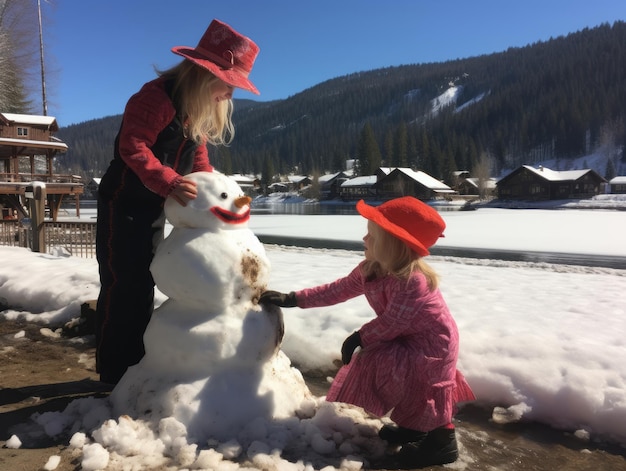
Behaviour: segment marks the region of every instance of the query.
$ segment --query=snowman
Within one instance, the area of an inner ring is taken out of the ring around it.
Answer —
[[[312,397],[300,373],[280,349],[284,329],[281,308],[258,304],[257,300],[268,284],[270,265],[262,244],[248,227],[250,200],[234,180],[217,172],[198,172],[185,176],[197,183],[198,196],[184,207],[169,197],[165,202],[164,212],[173,229],[156,250],[151,269],[156,285],[168,298],[154,312],[144,336],[145,356],[139,363],[129,368],[110,396],[115,414],[157,421],[171,416],[186,426],[188,437],[199,443],[209,440],[227,441],[235,438],[247,424],[256,419],[279,420],[295,416],[301,404]]]

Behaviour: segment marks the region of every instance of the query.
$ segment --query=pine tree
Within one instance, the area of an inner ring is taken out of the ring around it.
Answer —
[[[220,157],[218,170],[227,175],[233,175],[232,160],[231,154],[229,148],[225,146],[221,146],[219,149],[219,157]]]
[[[607,164],[605,173],[604,177],[608,180],[611,181],[609,180],[613,179],[616,175],[617,177],[615,167],[613,161],[613,159],[609,158],[607,160]]]
[[[394,141],[392,129],[390,127],[385,134],[384,143],[384,150],[383,161],[381,162],[384,166],[389,167],[393,166]]]
[[[454,186],[454,173],[457,169],[454,159],[450,151],[444,153],[443,161],[441,168],[441,174],[437,178],[441,179],[450,186]]]
[[[332,163],[330,169],[332,173],[337,172],[345,170],[346,166],[345,158],[343,158],[340,152],[336,150],[333,153]]]
[[[368,121],[364,126],[362,130],[357,152],[357,159],[359,162],[359,175],[372,175],[381,166],[381,154],[372,128]]]
[[[394,142],[394,167],[400,167],[404,168],[408,167],[408,146],[407,127],[405,122],[403,122],[397,127]]]
[[[261,174],[261,182],[266,189],[272,182],[275,174],[274,167],[271,157],[268,155],[266,155],[263,161],[263,168]]]

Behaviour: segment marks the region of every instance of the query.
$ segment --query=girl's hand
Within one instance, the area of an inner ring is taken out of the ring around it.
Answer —
[[[360,335],[358,331],[354,332],[354,333],[347,337],[343,344],[341,349],[342,359],[343,364],[348,365],[354,352],[357,348],[361,346],[361,340]]]
[[[294,291],[286,294],[275,291],[266,291],[260,296],[259,303],[262,304],[273,304],[282,307],[297,307],[297,302]]]
[[[181,206],[186,206],[189,201],[195,199],[197,196],[197,189],[196,182],[183,178],[178,184],[172,191],[169,196],[176,200]]]

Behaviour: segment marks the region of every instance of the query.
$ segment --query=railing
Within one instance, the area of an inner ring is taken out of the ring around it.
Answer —
[[[95,258],[96,221],[64,222],[44,221],[43,225],[44,241],[44,252],[56,255],[68,255],[86,258]],[[0,221],[0,245],[32,248],[33,232],[32,228],[17,221]]]
[[[61,253],[79,257],[90,258],[95,257],[96,225],[96,221],[80,222],[62,222],[44,221],[44,241],[47,253]]]
[[[82,177],[78,175],[49,174],[19,173],[0,173],[0,181],[5,182],[30,182],[37,181],[49,183],[82,183]]]
[[[0,245],[6,246],[31,247],[31,239],[28,228],[24,227],[18,221],[10,221],[0,220]]]

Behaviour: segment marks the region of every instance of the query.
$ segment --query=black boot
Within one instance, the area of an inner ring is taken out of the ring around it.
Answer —
[[[439,428],[427,433],[425,438],[418,442],[413,442],[403,445],[397,455],[397,459],[404,469],[414,469],[455,462],[458,458],[458,451],[456,438],[454,429]]]
[[[394,425],[385,425],[379,430],[378,434],[381,439],[386,441],[391,445],[402,445],[410,442],[415,443],[419,442],[425,438],[427,434],[425,432],[421,432],[403,427]]]

